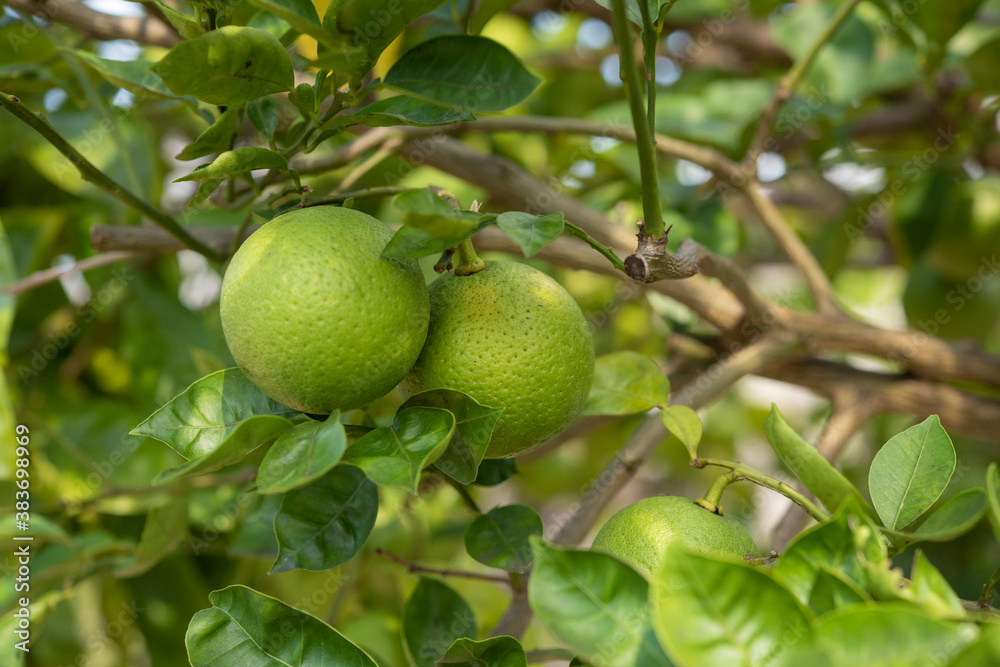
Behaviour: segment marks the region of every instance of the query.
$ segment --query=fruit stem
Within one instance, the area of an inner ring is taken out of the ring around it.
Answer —
[[[702,468],[709,465],[727,468],[733,472],[723,476],[731,478],[722,485],[718,491],[721,496],[721,490],[733,482],[747,480],[783,495],[802,508],[812,517],[821,523],[829,520],[830,516],[804,495],[783,482],[759,472],[741,463],[709,458],[696,458],[690,462],[693,467]],[[717,479],[705,499],[711,499],[711,494],[720,483]]]
[[[723,515],[723,510],[720,504],[722,493],[728,485],[739,480],[731,471],[716,478],[712,485],[704,496],[694,501],[698,505],[718,515]]]
[[[457,246],[455,275],[460,276],[468,276],[483,270],[486,267],[484,261],[478,257],[470,238],[463,241]]]

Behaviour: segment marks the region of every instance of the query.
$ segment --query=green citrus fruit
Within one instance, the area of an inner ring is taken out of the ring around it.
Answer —
[[[547,275],[527,265],[515,262],[487,262],[485,269],[465,277],[447,273],[429,286],[431,314],[427,341],[416,364],[399,388],[405,396],[436,388],[448,388],[465,393],[484,406],[504,409],[495,427],[485,456],[492,458],[514,457],[538,446],[560,431],[579,414],[587,398],[594,370],[594,355],[591,333],[578,305],[564,288]]]
[[[675,496],[660,496],[640,500],[624,508],[611,517],[600,530],[594,540],[592,549],[619,558],[647,577],[653,577],[658,573],[667,548],[675,544],[694,554],[725,561],[743,563],[745,554],[762,555],[752,537],[743,525],[733,519],[715,514],[686,498]]]
[[[222,324],[227,343],[238,365],[261,390],[276,401],[305,412],[321,414],[363,406],[393,389],[413,365],[423,344],[429,321],[429,304],[425,282],[415,260],[389,260],[380,256],[393,231],[379,220],[358,211],[337,207],[311,207],[288,212],[263,225],[236,252],[225,274],[220,302]]]

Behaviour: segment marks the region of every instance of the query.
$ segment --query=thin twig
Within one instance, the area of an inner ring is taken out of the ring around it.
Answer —
[[[422,573],[465,578],[501,583],[510,585],[511,582],[509,577],[498,575],[491,575],[473,572],[425,567],[407,560],[389,551],[379,548],[375,549],[376,554],[406,567],[408,572],[413,573]]]
[[[741,463],[711,458],[697,458],[691,462],[692,467],[701,468],[708,466],[716,466],[725,468],[733,472],[729,476],[729,483],[742,480],[749,481],[774,491],[783,495],[802,508],[811,516],[818,521],[826,521],[830,517],[807,497],[784,482],[763,474]]]
[[[89,37],[108,40],[117,39],[127,39],[143,44],[169,48],[181,40],[170,26],[157,18],[146,16],[115,16],[96,11],[88,7],[81,2],[49,0],[5,0],[5,4],[14,9],[31,13],[52,22],[68,26]]]
[[[599,243],[595,240],[585,231],[567,221],[564,223],[564,231],[569,235],[582,240],[610,261],[615,269],[625,274],[625,269],[624,264],[620,257],[611,249]]]
[[[833,17],[805,54],[797,60],[786,74],[782,77],[763,114],[744,161],[755,161],[762,151],[769,136],[778,111],[783,103],[789,98],[806,74],[821,50],[832,38],[849,17],[860,0],[845,0],[839,6]]]
[[[142,255],[141,251],[123,250],[104,252],[63,267],[54,267],[38,271],[18,281],[0,287],[0,296],[15,296],[30,290],[55,281],[64,276],[82,272],[134,257]]]
[[[48,123],[24,107],[16,96],[0,92],[0,105],[13,115],[40,134],[75,166],[83,178],[147,217],[182,242],[188,247],[214,260],[221,260],[223,255],[192,236],[171,217],[130,192],[91,163],[71,145]]]
[[[351,199],[358,201],[366,199],[370,199],[393,196],[415,189],[410,187],[400,186],[382,186],[353,191],[339,193],[304,201],[301,206],[305,207],[336,204],[339,204]]]
[[[636,145],[639,161],[644,221],[648,235],[658,238],[663,235],[663,222],[659,194],[659,186],[656,174],[655,149],[650,128],[642,102],[642,90],[632,37],[631,26],[627,18],[625,8],[625,0],[612,0],[612,8],[613,30],[619,46],[620,74],[628,101],[636,135]]]

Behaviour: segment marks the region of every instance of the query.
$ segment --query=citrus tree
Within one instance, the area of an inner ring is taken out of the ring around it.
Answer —
[[[1000,263],[1000,4],[994,0],[827,2],[616,0],[218,0],[91,3],[6,0],[0,26],[0,222],[0,316],[3,524],[2,665],[480,665],[1000,665],[1000,468]]]

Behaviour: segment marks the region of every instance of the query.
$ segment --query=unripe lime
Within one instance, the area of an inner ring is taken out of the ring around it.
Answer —
[[[677,496],[661,496],[643,499],[624,508],[611,517],[600,530],[594,540],[591,549],[611,555],[627,563],[646,577],[653,577],[658,573],[668,547],[675,544],[694,554],[725,561],[745,563],[744,555],[760,556],[761,552],[745,527],[731,518],[718,515],[685,498]]]
[[[390,260],[380,256],[393,231],[384,223],[359,211],[329,206],[298,209],[279,216],[256,231],[236,252],[226,272],[221,293],[221,319],[226,340],[239,367],[267,396],[297,410],[320,414],[363,406],[393,389],[414,364],[425,338],[429,319],[429,303],[424,280],[415,260]]]
[[[431,319],[426,343],[414,368],[399,387],[405,396],[434,388],[447,388],[463,392],[485,406],[504,409],[495,427],[485,456],[492,458],[512,457],[537,447],[555,435],[580,413],[588,395],[595,365],[591,333],[579,307],[565,289],[547,275],[527,265],[515,262],[487,262],[484,270],[465,276],[446,274],[430,285]]]

